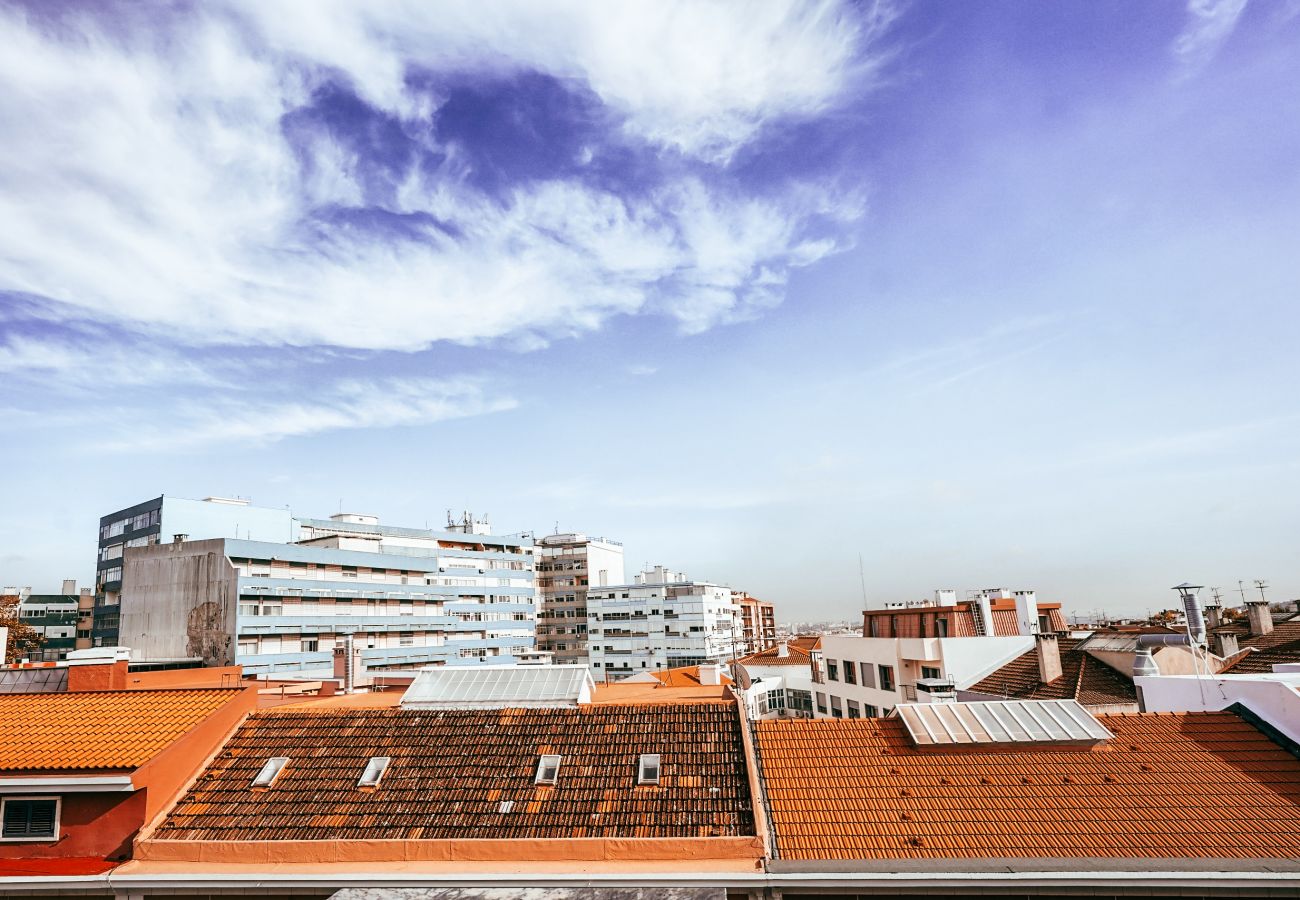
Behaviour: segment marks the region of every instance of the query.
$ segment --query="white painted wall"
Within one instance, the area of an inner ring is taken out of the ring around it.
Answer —
[[[1177,676],[1140,676],[1134,679],[1144,711],[1150,712],[1218,711],[1239,702],[1293,740],[1300,741],[1300,672],[1247,675],[1219,675],[1211,677]]]

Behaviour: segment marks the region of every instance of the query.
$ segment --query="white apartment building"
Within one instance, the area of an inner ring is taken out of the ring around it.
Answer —
[[[818,649],[813,650],[814,715],[818,717],[885,717],[899,702],[923,702],[936,699],[955,699],[957,690],[965,689],[1035,647],[1035,635],[1065,630],[1059,603],[1039,604],[1034,591],[1010,591],[1000,588],[975,592],[965,601],[957,601],[955,590],[937,590],[935,600],[892,604],[881,610],[864,611],[863,635],[825,635]]]
[[[538,539],[535,546],[535,555],[539,604],[537,627],[537,650],[551,653],[554,663],[587,665],[587,597],[590,587],[602,588],[625,582],[623,545],[607,538],[591,537],[581,533],[557,533]]]
[[[686,575],[657,566],[636,575],[633,583],[599,588],[589,587],[587,597],[588,653],[590,666],[597,680],[610,680],[649,671],[731,660],[742,638],[741,609],[728,586],[689,580]]]

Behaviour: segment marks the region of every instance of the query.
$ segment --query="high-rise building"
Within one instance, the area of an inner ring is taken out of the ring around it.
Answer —
[[[588,647],[589,663],[597,680],[608,680],[649,671],[730,660],[740,654],[741,612],[730,587],[690,580],[684,575],[659,566],[636,575],[633,583],[602,588],[589,587],[587,597]]]
[[[735,600],[740,607],[742,622],[741,653],[752,654],[776,645],[777,641],[774,604],[757,599],[742,591],[735,591]]]
[[[556,663],[586,665],[588,661],[587,644],[587,595],[590,588],[620,584],[625,581],[623,547],[619,542],[578,533],[565,533],[546,536],[536,541],[536,564],[539,604],[537,626],[537,649],[551,653]]]
[[[253,507],[248,500],[213,497],[197,500],[165,495],[101,516],[97,550],[93,616],[89,635],[92,646],[112,646],[119,643],[120,597],[122,588],[123,556],[127,548],[158,544],[180,534],[192,539],[232,538],[286,543],[295,539],[295,521],[287,508]]]
[[[240,664],[248,674],[333,677],[336,653],[350,643],[370,672],[410,669],[430,664],[511,663],[534,647],[535,607],[533,539],[524,535],[491,536],[487,523],[469,518],[442,531],[381,525],[373,515],[338,514],[327,520],[293,518],[294,542],[224,538],[197,541],[184,538],[125,550],[122,559],[120,642],[142,660],[201,659],[208,665]]]
[[[18,588],[6,587],[0,594],[11,600],[17,599],[17,618],[20,623],[32,629],[41,639],[41,645],[27,653],[26,658],[35,661],[58,661],[64,659],[69,651],[77,648],[78,623],[82,608],[90,609],[90,588],[83,588],[79,594],[75,580],[63,580],[61,594],[34,594],[30,587]]]

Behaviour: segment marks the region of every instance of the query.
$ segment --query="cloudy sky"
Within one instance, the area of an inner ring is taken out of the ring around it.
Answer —
[[[490,514],[497,530],[585,530],[625,541],[630,569],[657,561],[776,600],[782,619],[851,616],[862,607],[861,554],[869,604],[924,596],[935,588],[1030,587],[1076,611],[1135,612],[1170,604],[1169,585],[1269,578],[1275,600],[1300,594],[1300,3],[1224,0],[1021,3],[375,2],[0,3],[0,409],[5,421],[0,581],[52,590],[64,576],[90,581],[98,515],[156,495],[240,495],[307,515],[367,511],[392,524],[439,524],[449,507]]]

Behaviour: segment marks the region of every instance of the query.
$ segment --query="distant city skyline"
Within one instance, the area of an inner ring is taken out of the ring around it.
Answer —
[[[936,589],[1029,588],[1073,614],[1141,615],[1176,604],[1170,586],[1186,580],[1234,592],[1238,580],[1268,579],[1270,601],[1300,597],[1300,252],[1300,15],[1295,4],[1217,2],[594,4],[401,5],[222,2],[194,7],[0,2],[0,298],[0,410],[4,423],[0,582],[54,592],[66,577],[90,585],[98,516],[152,497],[238,494],[306,516],[363,511],[390,525],[439,525],[446,508],[490,514],[495,532],[574,530],[623,541],[628,572],[657,563],[776,602],[778,621],[852,619],[866,605],[928,597]]]

